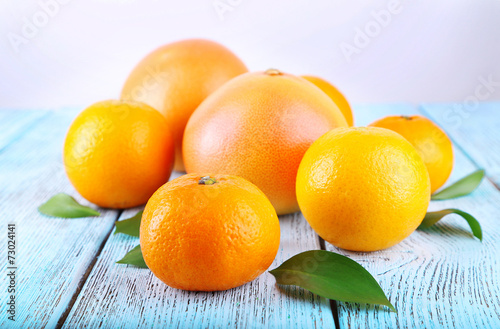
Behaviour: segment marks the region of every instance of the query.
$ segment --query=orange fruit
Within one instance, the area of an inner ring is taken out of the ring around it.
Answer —
[[[372,127],[366,128],[338,128],[327,133],[314,142],[304,156],[297,173],[297,198],[304,216],[311,226],[323,239],[340,248],[357,251],[373,251],[388,248],[398,243],[411,234],[419,225],[425,216],[430,200],[430,183],[428,173],[422,160],[412,145],[400,135],[390,130]]]
[[[303,155],[312,142],[326,132],[334,128],[348,126],[342,114],[328,96],[302,78],[280,72],[274,68],[264,72],[248,73],[233,79],[208,97],[192,115],[186,127],[183,143],[183,154],[187,172],[212,172],[242,176],[255,184],[267,195],[279,215],[299,211],[295,193],[295,180],[298,167]]]
[[[337,88],[327,81],[318,77],[312,76],[302,76],[302,77],[315,85],[328,95],[338,107],[344,116],[349,126],[353,126],[354,122],[353,115],[351,107],[349,103],[345,97]]]
[[[453,153],[452,144],[445,132],[429,119],[419,115],[412,116],[389,116],[376,121],[370,124],[370,126],[386,128],[394,131],[398,133],[408,140],[416,149],[419,154],[422,158],[427,168],[431,182],[431,193],[433,193],[441,187],[446,182],[450,175],[453,168]]]
[[[256,186],[241,177],[226,175],[210,175],[188,174],[168,182],[155,192],[148,202],[143,213],[140,229],[140,245],[145,262],[149,268],[161,281],[174,288],[193,291],[212,291],[232,289],[254,279],[266,270],[272,263],[278,251],[280,240],[280,230],[279,221],[275,211],[268,199]]]
[[[191,114],[206,97],[230,79],[248,71],[246,67],[240,59],[224,46],[208,40],[198,39],[191,39],[176,42],[162,46],[145,57],[132,71],[126,81],[121,93],[121,98],[127,100],[141,101],[153,107],[165,116],[172,132],[174,137],[176,153],[174,169],[178,171],[184,171],[182,160],[182,138],[185,126]]]
[[[63,157],[65,170],[70,181],[78,192],[89,201],[102,207],[113,208],[125,208],[145,204],[154,191],[168,180],[172,169],[174,156],[174,144],[165,119],[154,109],[142,103],[109,100],[96,103],[82,111],[72,123],[67,133],[64,145]]]

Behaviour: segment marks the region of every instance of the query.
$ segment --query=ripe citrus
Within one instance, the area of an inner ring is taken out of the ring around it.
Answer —
[[[441,187],[446,182],[450,175],[453,168],[453,153],[452,144],[446,133],[442,130],[433,122],[427,118],[417,115],[412,116],[389,116],[373,122],[370,126],[386,128],[394,131],[398,133],[408,140],[416,149],[419,154],[422,158],[428,170],[431,182],[431,193],[433,193]]]
[[[304,79],[272,69],[265,72],[247,73],[230,81],[208,97],[192,115],[186,127],[183,144],[183,154],[187,172],[214,172],[241,176],[255,184],[267,195],[279,215],[299,211],[295,193],[295,182],[297,170],[303,155],[312,142],[330,129],[347,126],[345,119],[334,103],[322,92]]]
[[[172,169],[174,158],[174,144],[165,119],[154,109],[142,103],[109,100],[94,104],[80,113],[71,125],[65,139],[63,157],[65,169],[69,179],[77,191],[86,199],[102,207],[117,208],[126,208],[146,203],[155,190],[167,181]]]
[[[386,129],[370,127],[368,128],[338,128],[327,133],[314,142],[304,156],[299,168],[297,178],[297,198],[304,216],[312,227],[323,239],[343,249],[359,251],[373,251],[387,248],[398,243],[409,235],[418,227],[425,215],[430,199],[430,182],[424,163],[412,145],[397,133]]]
[[[174,288],[195,291],[211,291],[231,289],[254,279],[262,273],[271,265],[278,251],[280,240],[280,227],[276,213],[266,196],[254,185],[241,177],[225,175],[206,175],[188,174],[171,181],[164,185],[150,198],[143,213],[140,230],[140,244],[144,259],[149,268],[161,281]]]
[[[337,88],[327,81],[318,77],[310,76],[303,76],[301,77],[309,81],[315,85],[319,88],[331,98],[338,107],[344,116],[349,126],[353,126],[354,122],[352,110],[349,103],[345,97]]]
[[[185,126],[191,114],[206,97],[227,81],[238,75],[249,71],[240,59],[229,50],[220,44],[211,41],[199,39],[191,39],[165,45],[146,56],[133,70],[126,81],[121,93],[121,99],[140,101],[152,106],[165,116],[173,134],[176,147],[175,165],[174,170],[183,171],[184,167],[182,161],[182,137]]]

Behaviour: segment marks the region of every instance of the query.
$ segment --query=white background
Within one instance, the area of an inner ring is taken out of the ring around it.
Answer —
[[[218,41],[231,49],[246,63],[250,70],[262,70],[272,67],[291,73],[319,75],[338,86],[352,103],[385,102],[462,102],[474,94],[482,79],[500,82],[500,0],[427,0],[417,1],[401,0],[395,14],[385,15],[382,23],[376,22],[375,13],[389,13],[390,1],[364,1],[224,0],[178,0],[174,1],[146,0],[0,0],[0,108],[52,108],[64,106],[84,106],[100,100],[118,97],[121,87],[129,72],[142,57],[160,45],[184,38],[201,37]],[[496,84],[483,99],[491,101],[500,99],[500,85]],[[348,46],[355,47],[357,52],[346,56],[340,48]],[[371,35],[362,39],[359,31],[368,30]]]

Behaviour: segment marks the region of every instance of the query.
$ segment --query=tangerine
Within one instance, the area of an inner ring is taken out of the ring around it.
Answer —
[[[226,175],[188,174],[168,182],[155,192],[148,202],[143,213],[140,229],[140,243],[143,256],[148,267],[161,281],[174,288],[193,291],[212,291],[232,289],[254,279],[266,270],[272,263],[278,251],[280,240],[280,230],[279,221],[275,211],[268,199],[256,186],[241,177]]]
[[[67,133],[64,145],[63,158],[64,165],[68,178],[77,191],[86,199],[102,207],[113,208],[126,208],[144,204],[155,191],[159,187],[169,179],[173,165],[174,157],[174,144],[165,118],[154,109],[147,105],[142,103],[110,100],[96,103],[82,111],[72,123]]]
[[[389,116],[378,120],[370,124],[370,126],[386,128],[394,131],[398,133],[408,140],[416,149],[419,154],[422,158],[428,170],[431,182],[431,193],[433,193],[445,184],[451,173],[453,168],[453,150],[451,141],[443,130],[428,118],[418,115],[411,116]]]

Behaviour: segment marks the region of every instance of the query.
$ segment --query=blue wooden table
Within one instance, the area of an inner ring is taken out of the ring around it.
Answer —
[[[430,209],[458,208],[471,213],[481,222],[484,234],[483,243],[473,238],[464,220],[454,215],[447,216],[430,230],[416,232],[398,245],[383,251],[368,253],[348,252],[321,242],[300,213],[280,217],[281,229],[281,247],[271,269],[299,252],[314,249],[326,249],[351,257],[372,273],[397,309],[397,314],[382,307],[330,301],[297,287],[276,285],[274,278],[267,272],[252,282],[225,292],[186,292],[170,288],[154,277],[149,270],[114,263],[138,243],[138,238],[112,234],[115,221],[131,217],[141,208],[122,211],[101,209],[102,216],[97,218],[63,219],[46,217],[38,213],[37,207],[56,193],[64,192],[74,196],[84,205],[91,205],[78,195],[68,181],[63,170],[61,153],[64,136],[70,123],[80,109],[60,109],[53,111],[0,111],[0,210],[3,262],[0,282],[1,328],[149,328],[153,327],[206,328],[248,327],[285,328],[435,328],[500,328],[500,103],[485,103],[473,109],[450,104],[412,106],[406,105],[378,105],[354,106],[356,125],[365,125],[381,117],[392,114],[424,114],[447,130],[455,145],[455,166],[448,184],[479,168],[485,168],[487,177],[472,195],[459,199],[431,202]],[[15,224],[16,239],[15,322],[8,319],[9,284],[6,240],[8,224]]]

